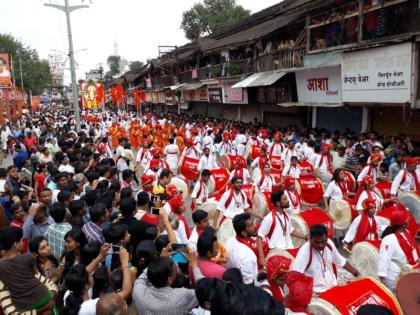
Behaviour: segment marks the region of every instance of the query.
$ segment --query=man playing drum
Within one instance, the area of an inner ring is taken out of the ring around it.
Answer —
[[[292,156],[290,162],[290,164],[285,166],[282,172],[282,177],[290,176],[291,177],[295,178],[299,178],[301,173],[300,167],[298,164],[298,160],[297,156]]]
[[[235,176],[241,177],[243,181],[243,184],[248,184],[251,180],[251,176],[247,168],[245,168],[241,167],[241,163],[237,160],[235,158],[234,163],[234,169],[231,171],[229,179],[230,180]]]
[[[357,243],[369,240],[379,240],[379,235],[385,228],[381,223],[381,221],[377,220],[375,216],[376,210],[376,204],[374,199],[369,198],[364,200],[362,204],[363,212],[359,216],[355,218],[350,227],[343,241],[345,247],[351,249],[351,247]]]
[[[349,191],[343,170],[341,169],[336,169],[334,172],[332,181],[328,184],[327,188],[324,194],[324,201],[327,212],[328,210],[330,201],[333,200],[345,199],[349,197],[354,194],[349,192]]]
[[[290,270],[293,271],[297,271],[313,277],[314,281],[313,291],[317,294],[324,292],[337,285],[337,267],[342,267],[348,271],[356,277],[360,274],[354,267],[349,264],[345,258],[341,256],[334,244],[328,237],[328,230],[323,224],[313,225],[310,231],[310,241],[305,243],[299,250]]]
[[[211,154],[210,153],[210,148],[206,147],[203,150],[203,156],[201,157],[197,168],[199,172],[204,169],[212,170],[218,168],[218,165],[213,155]]]
[[[263,240],[268,239],[268,244],[270,249],[280,248],[281,250],[294,248],[291,236],[307,240],[308,236],[294,229],[294,228],[288,215],[285,210],[289,207],[288,200],[283,190],[279,190],[272,193],[270,198],[272,203],[275,207],[270,213],[265,216],[258,231],[257,247],[258,247],[260,265],[266,266],[266,260],[263,254]]]
[[[284,164],[282,165],[286,166],[290,165],[291,162],[291,158],[294,156],[298,157],[298,152],[295,148],[295,144],[293,140],[288,140],[287,144],[287,148],[284,149],[282,153],[282,160]]]
[[[271,193],[273,187],[276,183],[274,178],[271,174],[271,167],[269,163],[268,162],[264,164],[264,166],[263,171],[261,175],[257,177],[255,183],[260,191],[261,192],[267,192]]]
[[[332,157],[330,152],[331,146],[330,144],[322,144],[321,149],[321,153],[317,158],[314,165],[316,172],[320,175],[322,179],[331,178],[331,175],[333,171],[332,161]]]
[[[378,268],[378,275],[380,279],[390,290],[394,289],[396,280],[403,269],[408,267],[409,268],[419,263],[420,251],[419,247],[413,237],[407,229],[409,222],[408,212],[404,207],[398,206],[393,210],[390,222],[390,226],[386,228],[382,236],[383,238],[380,246]]]
[[[201,172],[200,178],[195,185],[191,195],[192,202],[191,205],[191,210],[196,209],[202,204],[206,202],[210,196],[209,193],[209,182],[211,174],[211,172],[207,169],[203,169]]]
[[[391,196],[396,197],[400,192],[419,191],[420,189],[420,170],[417,169],[418,161],[416,158],[408,157],[410,158],[406,158],[406,170],[401,170],[398,174],[394,179],[392,183],[391,190]]]
[[[194,145],[193,141],[189,138],[187,138],[185,142],[186,145],[183,150],[181,154],[181,158],[184,157],[190,157],[194,158],[199,159],[201,154],[201,150],[197,149]]]
[[[225,219],[233,219],[237,215],[246,212],[251,212],[251,207],[248,202],[247,198],[245,194],[241,189],[243,183],[241,177],[233,177],[231,181],[233,187],[225,192],[222,196],[218,204],[216,214],[214,220],[213,226],[217,229],[217,224],[220,213],[223,217],[221,223],[222,224]],[[258,216],[257,218],[262,219]]]

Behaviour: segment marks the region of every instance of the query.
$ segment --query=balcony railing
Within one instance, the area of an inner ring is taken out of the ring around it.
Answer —
[[[175,85],[175,80],[174,76],[170,75],[165,75],[167,76],[156,77],[158,78],[152,78],[152,86],[155,88],[161,88],[167,86]]]
[[[193,71],[191,70],[183,72],[182,71],[179,75],[179,79],[180,83],[187,83],[193,81]]]
[[[252,72],[253,71],[252,60],[232,60],[223,64],[211,65],[207,66],[199,69],[198,74],[200,80],[213,79],[222,77],[226,77],[235,76]]]
[[[305,48],[299,48],[295,49],[292,49],[276,51],[269,54],[259,56],[254,63],[254,72],[262,72],[283,69],[295,68],[303,66],[303,57],[305,54]]]

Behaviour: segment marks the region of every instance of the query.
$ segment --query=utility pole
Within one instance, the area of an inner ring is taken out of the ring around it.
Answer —
[[[23,84],[23,80],[22,67],[21,58],[19,58],[20,75],[21,86],[21,90],[23,93],[24,89]]]
[[[78,9],[89,8],[89,5],[81,5],[69,6],[68,0],[64,0],[65,5],[48,4],[43,4],[46,6],[55,8],[65,12],[66,16],[67,24],[68,35],[69,47],[69,56],[71,75],[72,84],[73,104],[75,115],[76,124],[76,128],[79,132],[80,128],[80,113],[78,101],[78,87],[76,79],[75,65],[73,43],[71,26],[70,13]]]

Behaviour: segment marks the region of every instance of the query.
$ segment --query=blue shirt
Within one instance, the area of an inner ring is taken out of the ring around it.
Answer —
[[[20,152],[16,152],[16,154],[13,159],[14,163],[14,164],[19,170],[19,171],[21,170],[23,166],[25,161],[28,159],[28,153],[22,150]]]

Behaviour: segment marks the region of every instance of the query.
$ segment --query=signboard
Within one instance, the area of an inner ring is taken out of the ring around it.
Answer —
[[[0,87],[10,87],[11,85],[11,78],[10,67],[9,58],[8,54],[4,53],[0,53]]]
[[[233,83],[229,84],[226,84],[225,86],[227,98],[227,102],[235,103],[238,102],[242,102],[244,98],[243,91],[243,89],[241,88],[232,88],[232,84],[233,85],[235,84]]]
[[[158,103],[163,104],[165,104],[165,91],[159,91],[158,94]]]
[[[314,68],[307,70],[295,71],[298,96],[298,101],[305,103],[318,103],[333,104],[342,103],[341,86],[341,78],[340,67],[335,67]]]
[[[198,89],[190,92],[194,92],[192,94],[192,101],[203,101],[207,102],[208,100],[208,95],[207,86],[205,86]],[[186,97],[185,96],[185,100],[191,100]]]
[[[209,102],[212,103],[222,103],[222,89],[220,88],[208,88],[208,94]]]
[[[174,94],[171,92],[169,91],[165,93],[165,104],[169,106],[174,105],[175,105],[174,98]]]
[[[412,43],[401,44],[360,51],[345,53],[342,56],[342,75],[343,97],[343,102],[373,102],[396,103],[405,103],[411,101],[411,79]]]

